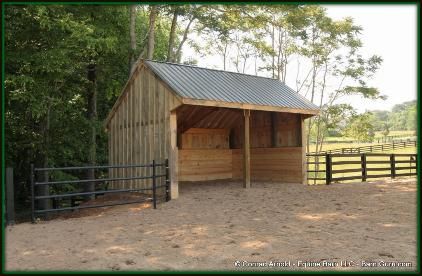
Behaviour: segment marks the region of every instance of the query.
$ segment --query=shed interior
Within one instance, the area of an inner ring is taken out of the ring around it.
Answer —
[[[177,139],[179,166],[178,181],[200,181],[226,179],[241,180],[243,176],[243,168],[244,110],[231,108],[182,105],[177,110]],[[298,183],[302,182],[302,119],[301,114],[251,110],[250,115],[250,166],[251,181],[278,181]]]

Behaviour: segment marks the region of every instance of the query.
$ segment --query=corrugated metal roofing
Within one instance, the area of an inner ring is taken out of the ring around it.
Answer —
[[[238,73],[186,65],[145,60],[146,64],[181,97],[198,100],[208,100],[250,104],[312,110],[318,110],[318,107],[289,87],[278,80],[262,77]]]

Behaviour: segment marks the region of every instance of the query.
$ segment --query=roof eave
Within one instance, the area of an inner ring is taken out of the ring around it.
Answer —
[[[311,115],[308,117],[314,116],[319,114],[319,109],[306,109],[292,108],[276,106],[258,105],[254,104],[242,103],[229,102],[210,100],[203,100],[197,99],[183,98],[182,101],[183,104],[204,106],[221,107],[227,108],[246,109],[252,110],[269,111],[280,112],[293,113]]]

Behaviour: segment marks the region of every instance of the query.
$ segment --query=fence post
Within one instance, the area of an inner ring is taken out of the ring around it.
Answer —
[[[396,174],[395,165],[395,155],[393,154],[390,155],[390,160],[391,174],[391,178],[395,178]]]
[[[393,146],[393,151],[395,148],[395,142],[393,140],[392,144]]]
[[[367,178],[367,168],[366,159],[366,155],[364,152],[361,156],[361,160],[362,176],[362,182],[365,182]]]
[[[331,156],[330,154],[326,154],[325,156],[326,162],[326,185],[329,185],[331,182],[332,177],[331,172],[332,165],[331,164]]]
[[[31,217],[32,223],[35,223],[35,193],[34,172],[34,164],[31,164],[30,167],[31,173],[30,171],[30,175],[31,197]]]
[[[165,161],[165,175],[166,173],[165,180],[166,197],[166,201],[167,203],[170,199],[170,193],[169,189],[170,185],[168,184],[170,184],[169,173],[169,162],[167,158]]]
[[[13,225],[15,222],[15,218],[14,197],[14,185],[13,172],[13,168],[8,167],[10,168],[6,168],[6,221],[7,225]]]
[[[153,176],[152,174],[153,180],[153,208],[156,209],[156,166],[155,161],[154,159],[152,164],[153,170]]]

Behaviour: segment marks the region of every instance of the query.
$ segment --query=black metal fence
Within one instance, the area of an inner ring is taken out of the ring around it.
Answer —
[[[417,169],[417,154],[393,154],[371,153],[363,153],[361,154],[307,154],[307,162],[308,184],[330,184],[334,182],[342,182],[352,180],[368,181],[367,179],[391,177],[392,178],[403,176],[416,176],[418,172]]]
[[[152,202],[153,208],[156,209],[157,203],[157,199],[162,197],[157,194],[158,189],[164,189],[164,197],[165,201],[170,201],[170,185],[168,160],[162,163],[158,163],[154,160],[151,164],[137,165],[117,165],[95,166],[68,167],[54,168],[35,168],[33,164],[31,166],[31,207],[32,221],[35,222],[37,214],[42,214],[63,211],[69,211],[90,208],[96,208],[137,203]],[[127,169],[129,168],[150,168],[148,176],[140,175],[125,177],[108,177],[106,173],[102,174],[106,177],[91,179],[75,179],[55,181],[49,181],[38,182],[35,180],[38,173],[58,171],[76,171],[122,169]],[[111,194],[134,193],[135,191],[143,197],[138,200],[114,202],[105,204],[83,205],[77,204],[91,198]],[[101,183],[106,184],[101,187],[97,184],[94,191],[62,192],[50,194],[52,186],[69,184],[79,186],[87,185],[92,183]],[[108,189],[109,184],[116,181],[123,182],[136,180],[141,181],[150,182],[150,186],[145,188],[121,189]],[[39,187],[48,187],[47,192],[40,193]],[[38,203],[42,201],[47,202],[41,209]],[[157,179],[164,179],[164,184],[157,184]],[[161,173],[156,171],[160,168]],[[52,208],[46,207],[44,206],[52,206]]]

